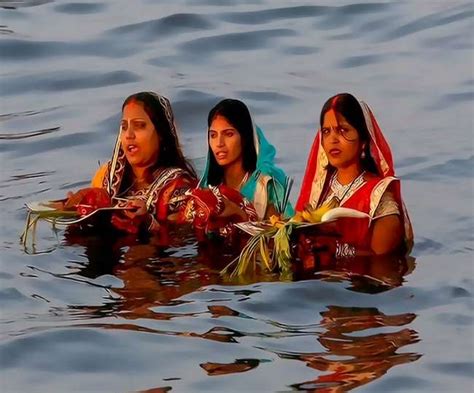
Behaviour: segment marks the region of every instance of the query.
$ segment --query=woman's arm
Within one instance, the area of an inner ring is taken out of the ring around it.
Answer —
[[[379,255],[388,254],[394,251],[401,245],[403,238],[403,227],[400,215],[400,207],[394,198],[393,189],[391,184],[384,193],[375,212],[375,217],[381,217],[374,220],[372,226],[370,247],[375,255]]]
[[[401,221],[399,215],[394,214],[388,215],[378,219],[373,224],[373,228],[371,242],[371,249],[375,255],[379,255],[388,254],[396,250],[401,244],[403,237],[403,230]]]

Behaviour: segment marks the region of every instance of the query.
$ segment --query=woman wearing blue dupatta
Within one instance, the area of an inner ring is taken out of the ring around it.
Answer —
[[[206,166],[199,184],[200,188],[193,191],[193,202],[187,212],[197,226],[207,231],[218,229],[224,236],[230,228],[229,224],[235,222],[263,220],[273,215],[288,217],[293,216],[293,207],[287,202],[288,178],[282,170],[274,165],[276,150],[268,141],[259,127],[254,125],[248,107],[240,100],[226,99],[218,103],[210,112],[208,118],[208,154]]]

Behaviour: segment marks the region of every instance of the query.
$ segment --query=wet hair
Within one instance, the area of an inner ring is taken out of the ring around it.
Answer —
[[[156,94],[152,92],[139,92],[126,98],[122,106],[122,112],[127,104],[134,102],[142,105],[144,110],[150,119],[159,137],[160,143],[159,145],[160,149],[157,160],[152,169],[154,170],[160,167],[175,167],[183,169],[191,178],[197,178],[194,168],[184,156],[175,130],[171,128],[170,122],[174,125],[174,118],[170,103],[165,97],[161,97],[169,107],[169,114],[170,120],[168,120],[167,114],[160,101],[160,97]]]
[[[325,114],[331,109],[340,114],[357,130],[361,142],[365,144],[364,153],[365,151],[365,158],[361,158],[362,169],[377,175],[378,173],[377,167],[373,158],[370,153],[370,144],[371,138],[366,123],[363,111],[359,102],[354,96],[348,93],[340,93],[328,99],[321,110],[320,119],[320,126],[323,126]]]
[[[243,167],[245,171],[251,173],[256,169],[257,155],[254,140],[254,134],[253,125],[250,113],[246,105],[241,101],[233,99],[224,99],[217,104],[209,113],[208,118],[208,131],[214,119],[218,116],[224,117],[239,133],[241,138],[242,150]],[[224,173],[223,167],[218,164],[215,158],[209,143],[209,155],[210,159],[209,163],[208,184],[213,185],[217,185],[221,183],[223,179]]]

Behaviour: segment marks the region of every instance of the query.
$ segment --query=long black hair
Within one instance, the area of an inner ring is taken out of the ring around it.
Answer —
[[[133,94],[126,98],[122,106],[122,112],[126,105],[132,102],[138,102],[143,106],[144,110],[149,117],[159,137],[160,141],[159,147],[160,149],[157,160],[152,169],[154,170],[160,167],[175,167],[183,169],[190,177],[195,178],[197,177],[194,169],[190,162],[184,157],[174,125],[174,117],[169,100],[165,97],[152,92],[141,92]]]
[[[324,117],[327,112],[332,109],[343,116],[348,122],[352,126],[357,130],[361,142],[365,145],[364,149],[365,157],[360,159],[362,168],[367,171],[377,175],[379,174],[375,162],[370,153],[370,144],[371,138],[366,123],[363,111],[359,102],[354,96],[348,93],[340,93],[328,99],[321,110],[320,119],[320,125],[322,128],[324,121]]]
[[[243,167],[245,171],[251,173],[256,169],[257,155],[255,146],[253,124],[250,113],[246,105],[241,101],[233,99],[224,99],[211,109],[208,116],[208,132],[214,119],[218,116],[224,117],[239,133],[241,138],[243,161]],[[208,142],[209,148],[208,154],[210,159],[208,177],[208,184],[215,185],[222,183],[224,172],[223,167],[218,164]]]

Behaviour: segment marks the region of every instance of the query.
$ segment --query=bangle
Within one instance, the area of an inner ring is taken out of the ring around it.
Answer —
[[[347,243],[340,243],[336,240],[336,244],[335,257],[336,259],[347,258],[354,258],[356,254],[356,251],[355,246],[352,246]]]

